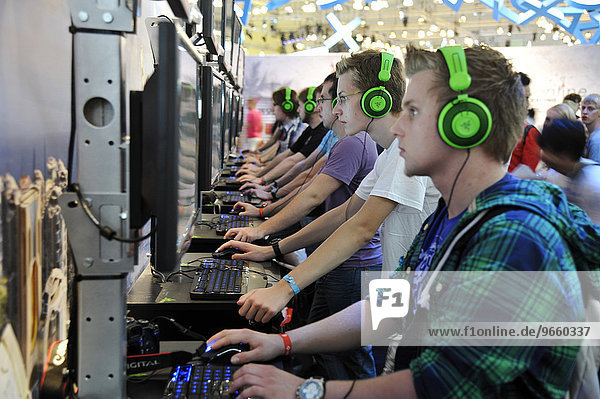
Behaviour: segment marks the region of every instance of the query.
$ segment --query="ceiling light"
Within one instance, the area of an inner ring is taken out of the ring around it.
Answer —
[[[390,40],[391,39],[395,39],[396,37],[396,36],[395,32],[391,32],[389,35]]]
[[[546,41],[546,34],[544,33],[543,32],[540,36],[540,40],[544,41],[545,39]]]
[[[592,37],[592,33],[590,32],[585,32],[584,35],[585,38],[589,40]]]
[[[452,46],[456,45],[456,41],[454,39],[450,39],[448,42],[450,46]]]
[[[402,38],[406,39],[408,35],[408,32],[407,31],[403,31],[401,35]]]
[[[364,6],[364,10],[366,11],[370,10],[370,7],[368,6]]]
[[[427,30],[426,35],[429,37],[433,35],[433,32],[429,31],[428,32]]]
[[[260,57],[264,56],[265,56],[265,55],[264,51],[260,51],[259,54],[259,56],[262,56]]]
[[[338,5],[335,5],[333,9],[336,11],[341,11],[343,10],[343,6],[340,4],[336,4]]]
[[[451,29],[448,29],[447,32],[447,37],[452,38],[455,36],[455,32]]]
[[[425,41],[424,40],[420,40],[422,41],[419,41],[419,44],[422,48],[425,44]]]
[[[353,8],[356,10],[361,10],[363,9],[363,5],[362,5],[361,1],[355,1],[353,4]]]
[[[363,37],[361,34],[357,34],[355,38],[356,41],[359,42],[363,41],[364,38]]]
[[[419,30],[418,33],[418,38],[422,38],[421,39],[425,37],[425,32],[423,30]]]
[[[399,11],[398,14],[400,19],[403,19],[405,17],[405,13],[403,11]]]
[[[425,18],[423,17],[419,17],[418,20],[418,22],[422,24],[423,23],[425,22]]]
[[[473,46],[474,42],[475,41],[471,38],[467,36],[467,37],[464,38],[464,44],[469,47]]]
[[[365,26],[366,24],[366,20],[362,20],[361,22],[361,26]]]
[[[295,44],[295,48],[298,50],[303,50],[305,47],[306,46],[302,43],[300,42]]]
[[[440,36],[443,38],[445,38],[447,34],[446,35],[446,30],[441,30],[440,32]]]
[[[440,45],[442,47],[444,47],[448,45],[448,41],[447,38],[443,38]]]
[[[381,20],[378,20],[377,23],[378,26],[383,26],[384,24],[385,23]]]
[[[302,10],[307,13],[312,13],[316,12],[316,5],[313,3],[309,3],[311,4],[306,4],[302,6]]]
[[[502,35],[504,32],[503,28],[500,25],[497,29],[497,33],[498,35]]]
[[[552,39],[554,40],[558,40],[559,38],[559,32],[557,31],[556,30],[553,34]]]
[[[403,5],[406,7],[410,7],[414,5],[413,0],[403,0]]]
[[[467,20],[465,15],[461,15],[459,18],[459,23],[465,23],[466,21]]]
[[[433,23],[430,27],[430,31],[433,32],[439,32],[440,30],[438,26],[434,24]]]

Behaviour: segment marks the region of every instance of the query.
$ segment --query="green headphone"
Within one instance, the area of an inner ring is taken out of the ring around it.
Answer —
[[[294,109],[294,105],[292,101],[291,100],[291,89],[289,88],[285,88],[285,98],[281,105],[282,109],[286,112],[290,112]]]
[[[468,73],[465,52],[461,46],[448,46],[438,50],[444,57],[450,72],[449,85],[452,90],[460,93],[457,98],[449,102],[442,108],[438,120],[438,128],[441,138],[450,146],[463,149],[472,148],[482,143],[489,136],[492,125],[492,116],[487,106],[480,100],[470,97],[465,93],[461,93],[468,89],[471,83],[471,77]]]
[[[371,88],[364,93],[361,98],[361,108],[366,115],[372,118],[381,118],[390,112],[392,105],[392,96],[383,85]],[[394,59],[393,53],[381,52],[381,67],[377,78],[382,82],[385,82],[389,80],[391,76],[391,70]]]
[[[310,87],[307,94],[307,98],[304,104],[304,109],[306,113],[311,114],[315,112],[317,105],[315,101],[314,100],[314,92],[316,88],[317,87]]]

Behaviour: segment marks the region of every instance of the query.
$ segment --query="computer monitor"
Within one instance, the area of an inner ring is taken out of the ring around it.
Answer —
[[[200,0],[201,11],[203,16],[202,27],[203,38],[210,53],[217,56],[224,55],[223,44],[223,9],[221,1],[205,0]]]
[[[223,155],[223,145],[222,138],[223,130],[222,121],[223,123],[222,115],[224,111],[224,98],[225,82],[223,77],[210,66],[201,66],[200,71],[201,93],[201,112],[199,142],[199,155],[198,178],[200,190],[209,190],[216,181],[222,167]]]
[[[175,16],[182,19],[187,22],[198,21],[201,17],[195,0],[168,0],[168,3],[172,11]]]
[[[131,148],[131,195],[132,227],[141,229],[151,217],[154,231],[151,242],[152,252],[152,263],[156,269],[165,272],[177,270],[181,256],[186,252],[198,213],[197,164],[198,133],[197,62],[181,44],[174,26],[167,22],[159,25],[159,58],[154,72],[146,83],[143,94],[135,96],[132,92]],[[135,102],[136,97],[141,100],[141,104]],[[142,112],[136,115],[136,110]]]
[[[225,95],[224,108],[222,117],[223,123],[223,152],[222,156],[224,160],[228,156],[231,149],[230,141],[231,139],[231,121],[232,99],[233,88],[230,84],[226,84],[225,91]]]
[[[240,17],[236,12],[234,12],[233,19],[233,29],[232,44],[231,61],[232,73],[237,81],[239,81],[238,72],[238,67],[239,53],[241,45],[242,25]],[[236,4],[235,8],[239,9]]]
[[[233,5],[234,1],[230,0],[222,0],[223,6],[223,19],[224,23],[223,34],[224,62],[230,67],[232,66],[231,61],[232,61],[233,31],[233,16],[234,12]]]
[[[232,148],[236,141],[236,137],[238,137],[241,131],[240,120],[239,122],[240,112],[241,98],[240,94],[236,91],[234,91],[233,96],[232,105],[233,103],[232,118],[232,130],[230,144]]]

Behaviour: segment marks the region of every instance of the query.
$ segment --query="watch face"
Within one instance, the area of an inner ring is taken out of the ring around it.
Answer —
[[[317,381],[311,380],[307,380],[303,385],[301,391],[301,395],[303,399],[314,399],[321,398],[323,393],[323,389],[321,385]]]

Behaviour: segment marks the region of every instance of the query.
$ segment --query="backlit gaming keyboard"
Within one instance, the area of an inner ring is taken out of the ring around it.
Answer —
[[[226,194],[221,196],[221,201],[226,204],[230,203],[234,204],[237,202],[248,202],[249,200],[248,196],[245,195],[239,192],[228,191],[225,193]]]
[[[248,227],[249,223],[249,216],[233,215],[221,215],[221,217],[218,221],[216,227],[216,235],[223,236],[229,229],[236,228]]]
[[[244,261],[238,260],[212,259],[207,259],[202,261],[200,270],[196,272],[190,291],[190,299],[217,299],[236,298],[247,292],[247,281],[248,271],[246,270]]]
[[[206,364],[191,362],[177,367],[162,396],[163,399],[192,399],[235,398],[240,392],[235,392],[229,393],[230,382],[233,374],[240,366]]]

